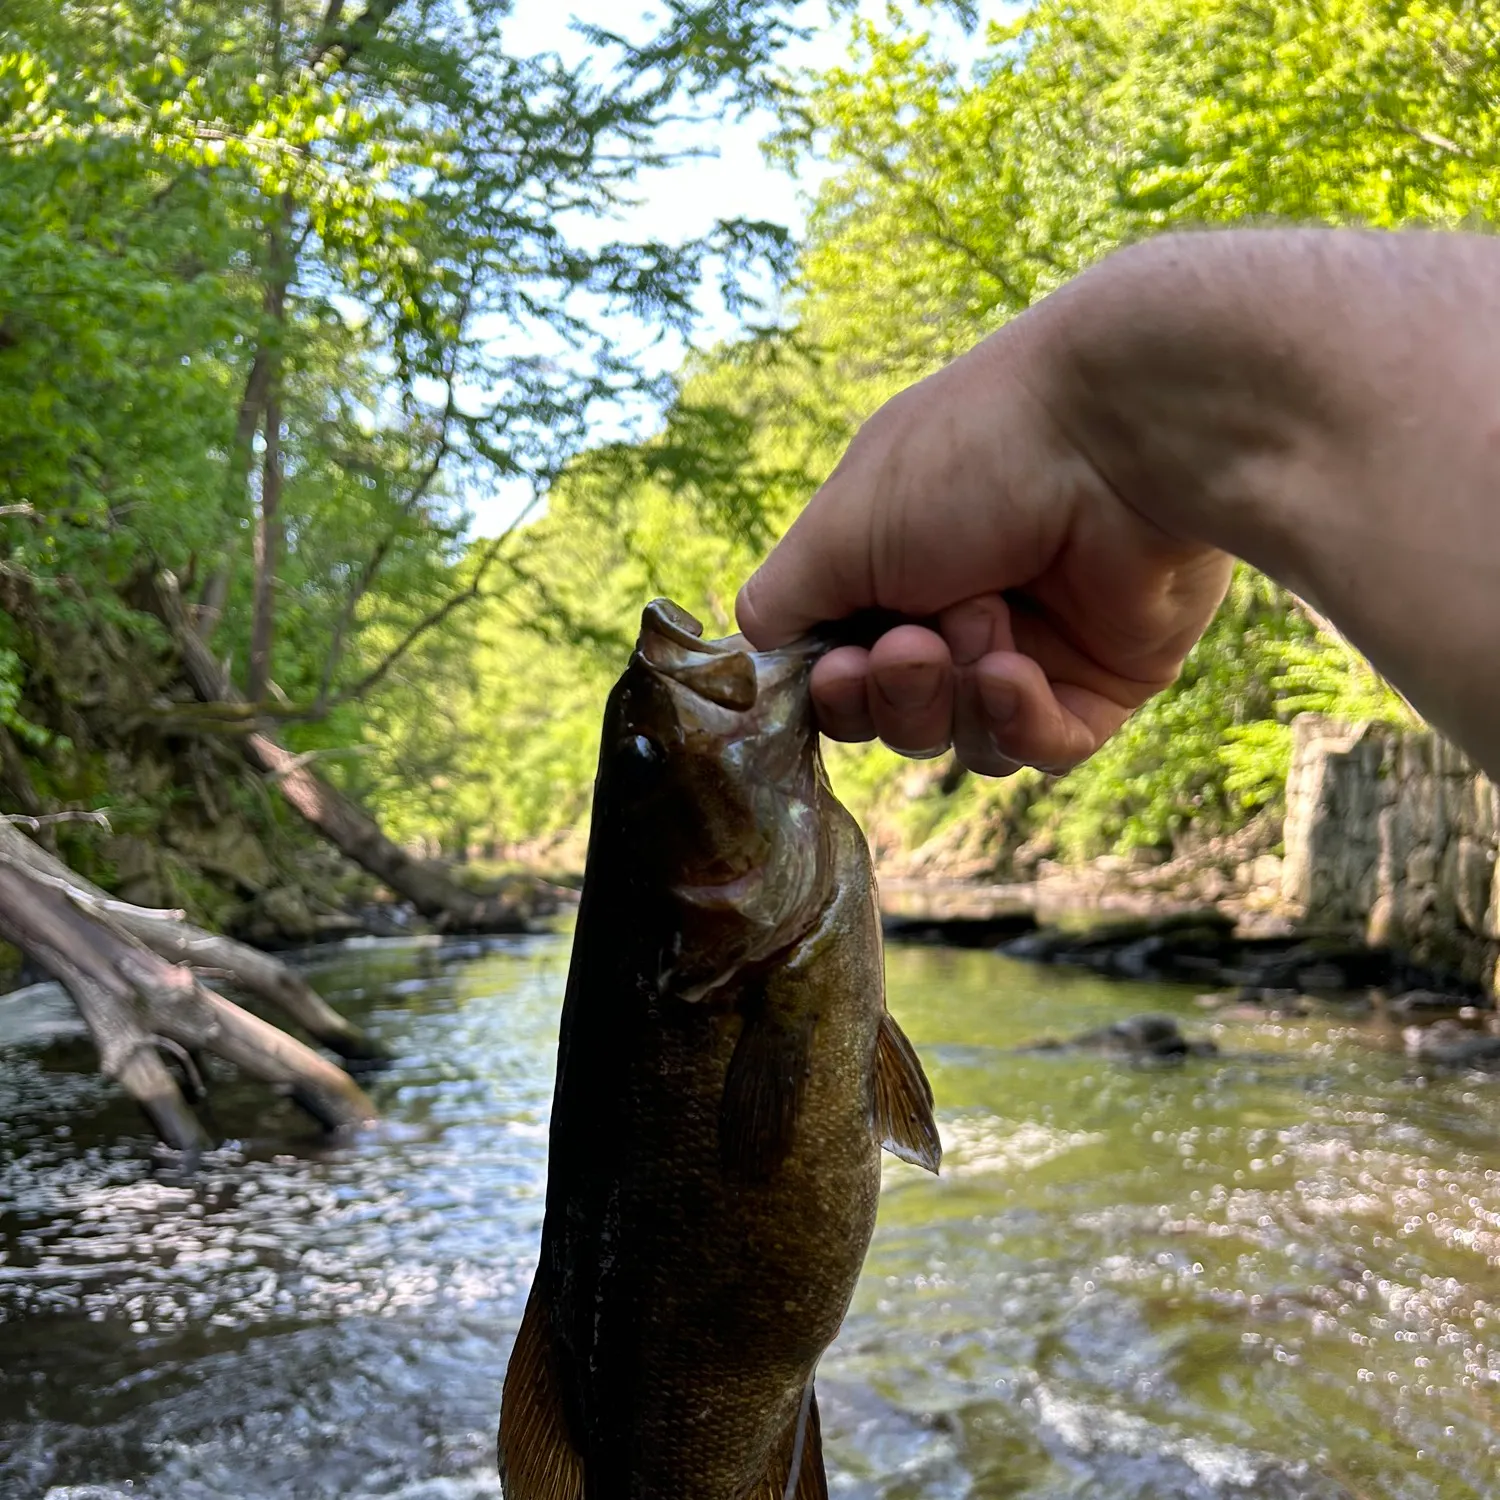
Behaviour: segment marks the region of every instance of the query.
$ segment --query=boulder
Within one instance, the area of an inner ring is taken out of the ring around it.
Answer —
[[[1396,1019],[1419,1021],[1423,1019],[1450,1016],[1473,1005],[1473,997],[1426,989],[1412,989],[1396,995],[1385,1001],[1384,1008],[1387,1014]]]
[[[1500,1035],[1470,1029],[1453,1020],[1441,1020],[1427,1027],[1407,1027],[1404,1038],[1408,1052],[1421,1060],[1445,1069],[1464,1070],[1500,1071]]]
[[[1038,923],[1034,913],[1027,910],[1006,912],[982,917],[967,916],[935,917],[885,916],[882,923],[885,937],[891,941],[972,949],[990,949],[1037,931]]]
[[[1141,1062],[1177,1062],[1192,1056],[1217,1055],[1218,1047],[1212,1041],[1192,1041],[1184,1036],[1175,1018],[1157,1014],[1141,1014],[1088,1031],[1065,1041],[1048,1039],[1020,1049],[1024,1051],[1046,1051],[1079,1050],[1103,1052]]]

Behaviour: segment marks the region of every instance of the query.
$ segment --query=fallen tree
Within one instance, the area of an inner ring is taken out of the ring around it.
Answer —
[[[188,926],[176,912],[141,908],[112,900],[0,819],[0,935],[57,980],[73,998],[98,1050],[101,1073],[118,1083],[140,1105],[165,1143],[187,1151],[210,1143],[162,1052],[180,1059],[194,1093],[202,1092],[196,1057],[207,1051],[288,1095],[330,1131],[344,1131],[375,1119],[376,1111],[349,1074],[306,1045],[206,987],[187,962],[174,961],[160,950],[177,950],[197,962],[212,954],[215,970],[262,994],[277,988],[280,1003],[311,1029],[357,1048],[366,1047],[359,1033],[303,984],[273,984],[275,960]],[[258,960],[241,973],[245,953]]]
[[[274,1006],[321,1044],[338,1054],[352,1069],[388,1061],[385,1053],[368,1039],[360,1029],[330,1006],[296,971],[270,954],[189,923],[182,912],[147,908],[112,899],[107,893],[71,869],[53,854],[25,837],[8,821],[0,820],[0,858],[25,866],[44,880],[66,890],[77,904],[108,916],[113,923],[165,960],[229,979],[236,987]]]
[[[255,712],[189,622],[174,575],[164,572],[155,579],[153,608],[170,633],[185,676],[199,700],[221,714],[226,708],[244,711],[241,719],[233,721],[245,759],[270,780],[292,808],[343,854],[408,901],[440,932],[509,933],[526,931],[529,925],[524,907],[508,894],[480,894],[468,890],[442,865],[413,856],[389,839],[370,815],[317,775],[305,760],[286,748],[255,718]]]

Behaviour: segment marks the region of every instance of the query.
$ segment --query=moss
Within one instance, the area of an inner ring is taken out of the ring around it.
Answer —
[[[0,990],[9,990],[18,986],[21,978],[24,959],[20,951],[7,943],[0,942]]]

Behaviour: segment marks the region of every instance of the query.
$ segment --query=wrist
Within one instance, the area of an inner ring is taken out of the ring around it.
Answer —
[[[1317,321],[1288,301],[1291,262],[1323,261],[1331,236],[1316,231],[1171,234],[1118,253],[1034,310],[1033,347],[1049,349],[1046,401],[1114,495],[1144,519],[1180,541],[1210,545],[1246,559],[1302,591],[1311,588],[1301,554],[1319,492],[1334,484],[1361,416],[1321,362]]]
[[[1114,256],[1029,313],[1031,349],[1046,347],[1046,400],[1078,448],[1121,500],[1166,533],[1242,556],[1319,608],[1428,717],[1493,769],[1500,764],[1500,703],[1475,687],[1488,672],[1500,578],[1500,243],[1489,237],[1446,233],[1295,230],[1170,235]]]

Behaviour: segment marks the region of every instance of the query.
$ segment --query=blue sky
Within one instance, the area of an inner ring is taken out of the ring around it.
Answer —
[[[603,234],[616,239],[639,235],[674,241],[704,234],[719,220],[738,217],[776,221],[799,233],[823,173],[816,163],[805,164],[795,181],[783,168],[768,165],[760,146],[776,125],[772,116],[757,112],[740,120],[726,119],[714,125],[710,139],[692,141],[712,153],[641,177],[637,204],[603,226]],[[632,32],[635,18],[649,18],[649,9],[627,8],[615,0],[516,0],[509,27],[508,43],[517,53],[557,52],[570,62],[584,59],[590,48],[569,28],[573,17]],[[839,64],[846,56],[851,23],[846,19],[789,48],[784,59],[790,67],[823,70]],[[508,524],[531,494],[504,488],[489,495],[467,496],[475,535],[494,534]],[[708,344],[734,333],[738,322],[719,305],[716,294],[705,292],[698,342]],[[650,349],[649,361],[659,371],[678,368],[686,351],[680,339],[665,338]],[[619,317],[612,331],[621,343],[643,348],[653,336],[631,317]],[[601,412],[598,435],[601,442],[619,433],[618,421]],[[885,4],[862,0],[861,13],[873,18],[884,16]],[[947,32],[961,46],[957,29],[936,23],[933,32]],[[1001,5],[983,5],[984,13],[999,12]]]

